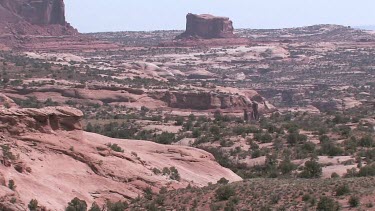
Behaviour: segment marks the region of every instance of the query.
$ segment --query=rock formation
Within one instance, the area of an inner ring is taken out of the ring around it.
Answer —
[[[189,13],[187,16],[186,31],[182,34],[177,37],[177,39],[194,38],[212,39],[219,38],[234,38],[234,33],[233,35],[234,30],[232,21],[226,17],[218,17],[207,14],[199,15]]]
[[[238,181],[242,179],[228,169],[221,167],[210,153],[190,147],[162,145],[151,142],[136,140],[120,140],[82,131],[80,124],[82,112],[73,108],[63,107],[50,107],[39,109],[23,109],[0,106],[0,159],[0,210],[27,210],[27,205],[31,199],[37,199],[40,206],[44,206],[48,210],[64,210],[68,202],[75,197],[85,200],[90,206],[94,201],[101,206],[109,199],[115,202],[120,201],[127,201],[143,194],[145,189],[149,187],[156,193],[163,187],[170,189],[183,188],[190,184],[194,186],[202,186],[217,182],[220,178],[224,177],[230,181]],[[160,169],[174,167],[178,170],[181,179],[177,181],[165,175],[155,173],[154,169]],[[113,151],[107,144],[117,144],[124,152]],[[6,186],[9,180],[13,180],[17,187],[12,190]],[[13,197],[17,203],[9,203]]]
[[[263,106],[265,101],[260,95],[256,94],[252,96],[240,95],[239,93],[238,95],[229,93],[217,93],[198,91],[190,91],[186,92],[180,91],[169,91],[167,92],[159,93],[155,93],[150,96],[156,99],[161,100],[167,103],[168,107],[184,109],[202,110],[219,109],[241,110],[249,108],[252,112],[254,108],[253,105],[256,102],[260,103],[261,106],[258,111],[258,106],[256,109],[256,113],[258,117],[260,109],[263,112],[269,109]]]
[[[0,34],[25,34],[48,35],[61,35],[78,33],[78,32],[65,21],[65,6],[63,0],[0,0]]]

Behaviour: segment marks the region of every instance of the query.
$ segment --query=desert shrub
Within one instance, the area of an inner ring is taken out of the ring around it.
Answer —
[[[358,173],[356,168],[350,168],[352,169],[347,169],[347,171],[345,175],[344,176],[345,178],[349,178],[358,176]]]
[[[174,142],[175,140],[175,134],[167,132],[162,132],[161,134],[156,136],[155,140],[157,143],[164,144],[170,144]]]
[[[107,201],[106,206],[107,207],[107,211],[124,211],[129,207],[127,202],[122,202],[120,201],[113,203],[109,201]]]
[[[175,167],[171,166],[173,167],[167,168],[169,167],[164,167],[162,171],[162,174],[165,175],[169,175],[170,179],[178,181],[180,181],[181,177],[180,179],[180,175],[178,171]]]
[[[170,169],[168,167],[164,167],[162,171],[163,175],[170,175]]]
[[[110,143],[106,145],[111,148],[113,151],[120,152],[124,152],[124,150],[117,144],[113,144]]]
[[[364,147],[372,147],[374,145],[374,141],[372,137],[373,136],[368,135],[364,137],[362,137],[359,141],[359,146]]]
[[[270,196],[270,200],[271,204],[277,204],[279,202],[280,198],[281,198],[279,194],[275,193],[276,194],[273,194]]]
[[[305,202],[309,201],[312,197],[310,194],[306,194],[302,196],[302,201],[306,201]]]
[[[360,204],[360,198],[357,196],[351,196],[348,201],[348,202],[351,208],[352,207],[358,207]]]
[[[170,179],[178,181],[180,181],[181,178],[179,173],[177,169],[176,168],[172,166],[171,168],[170,166],[170,173],[171,171],[170,175]]]
[[[36,199],[32,199],[29,203],[28,206],[29,210],[32,211],[36,211],[38,207],[38,201]]]
[[[162,173],[159,169],[155,167],[156,168],[152,168],[154,169],[152,170],[155,175],[158,175]]]
[[[350,121],[350,118],[347,117],[341,114],[336,114],[334,118],[332,120],[333,123],[336,124],[342,124],[346,123]]]
[[[199,128],[194,128],[192,132],[192,134],[193,138],[197,138],[201,136],[201,132]]]
[[[253,158],[257,158],[261,156],[262,154],[260,150],[258,149],[254,150],[253,150],[251,154],[252,159]]]
[[[305,143],[301,146],[301,149],[305,152],[311,153],[315,151],[316,147],[316,144],[312,142],[309,141]]]
[[[216,182],[219,184],[223,184],[224,185],[229,183],[229,179],[228,181],[227,179],[223,177],[224,178],[222,178]]]
[[[331,156],[335,156],[342,155],[344,152],[342,148],[337,146],[331,141],[326,141],[328,142],[323,142],[321,145],[321,154]]]
[[[358,171],[358,176],[362,177],[371,176],[375,176],[375,163],[372,163],[372,164],[364,166],[365,167],[360,168],[359,173]]]
[[[320,200],[317,205],[317,211],[338,211],[340,208],[339,203],[333,199],[325,196],[324,196],[320,198]]]
[[[86,211],[87,209],[87,203],[83,200],[78,199],[80,198],[75,197],[75,198],[71,200],[68,204],[67,208],[64,210],[69,211]]]
[[[345,185],[341,185],[337,187],[335,191],[336,195],[336,196],[340,196],[345,195],[349,193],[350,193],[350,189],[348,185],[344,184]]]
[[[291,145],[295,145],[299,143],[302,143],[307,141],[307,136],[302,134],[299,134],[299,132],[292,132],[287,135],[287,142]]]
[[[341,176],[335,172],[334,171],[331,175],[331,178],[339,178]]]
[[[163,187],[160,188],[159,193],[160,194],[164,194],[168,192],[167,188],[163,186]]]
[[[292,161],[288,158],[280,162],[279,166],[277,167],[280,169],[281,173],[285,175],[285,174],[289,174],[294,170],[297,168],[295,164],[291,162]]]
[[[9,145],[2,145],[1,148],[2,148],[3,156],[8,159],[13,160],[15,160],[17,158],[11,151],[11,149]]]
[[[16,186],[14,180],[10,179],[12,180],[9,180],[8,185],[9,189],[14,190],[15,190]]]
[[[176,120],[175,125],[178,126],[182,126],[184,123],[184,118],[180,116],[176,118]]]
[[[96,202],[94,202],[89,210],[90,211],[101,211],[102,210]]]
[[[257,141],[261,142],[262,143],[270,143],[272,140],[272,135],[271,137],[270,133],[266,132],[268,133],[257,133],[254,135],[254,139]]]
[[[152,187],[147,187],[144,191],[144,197],[149,200],[152,200],[153,196],[153,192],[151,188]]]
[[[162,206],[162,204],[163,206],[166,198],[164,195],[158,195],[155,200],[155,201],[157,204]]]
[[[306,161],[303,170],[300,174],[299,176],[303,178],[319,178],[322,174],[322,168],[320,164],[316,161],[312,159],[313,160]]]
[[[225,185],[220,187],[215,191],[215,193],[216,199],[220,201],[224,201],[229,199],[230,197],[235,195],[235,191],[234,188],[233,188],[229,185]]]

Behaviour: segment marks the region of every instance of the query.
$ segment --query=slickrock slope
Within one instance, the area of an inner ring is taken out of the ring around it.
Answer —
[[[210,182],[214,183],[221,178],[224,177],[231,181],[238,181],[242,179],[229,170],[218,165],[212,155],[204,151],[187,147],[162,145],[144,141],[114,139],[91,133],[83,132],[80,126],[81,111],[66,107],[49,107],[41,109],[20,109],[15,107],[7,108],[1,102],[0,109],[0,143],[2,150],[0,169],[0,207],[15,210],[24,210],[29,201],[34,198],[38,200],[40,205],[53,210],[63,210],[69,201],[75,197],[86,200],[90,205],[94,200],[101,205],[107,198],[114,201],[131,199],[143,194],[144,188],[151,187],[156,193],[163,185],[169,189],[185,187],[189,184],[197,186],[203,186]],[[153,173],[154,168],[161,170],[165,167],[176,167],[181,177],[180,181],[171,180],[169,176]],[[117,144],[125,151],[121,152],[115,152],[108,147],[108,143]],[[13,191],[7,187],[9,180],[14,180],[16,187]],[[11,198],[15,198],[17,203],[13,204],[9,202]]]

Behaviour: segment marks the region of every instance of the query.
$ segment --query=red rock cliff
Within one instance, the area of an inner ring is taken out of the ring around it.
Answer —
[[[215,38],[230,38],[234,37],[234,30],[232,21],[226,17],[218,17],[207,14],[199,15],[188,13],[187,18],[186,31],[182,34],[177,37],[177,39],[192,38],[214,39]]]
[[[0,0],[0,34],[22,34],[55,35],[59,35],[76,33],[76,30],[67,23],[65,17],[65,5],[63,0]]]

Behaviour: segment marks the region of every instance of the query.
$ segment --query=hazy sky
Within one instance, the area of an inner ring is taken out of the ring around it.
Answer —
[[[375,0],[65,0],[67,17],[68,21],[82,32],[125,31],[185,29],[185,17],[188,12],[199,14],[208,13],[216,15],[229,17],[233,20],[235,28],[278,28],[300,26],[327,23],[355,26],[364,25],[375,25]]]

